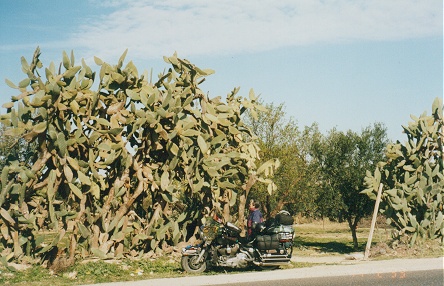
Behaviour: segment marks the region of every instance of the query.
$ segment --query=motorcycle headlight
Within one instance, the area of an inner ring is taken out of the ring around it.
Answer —
[[[199,232],[200,238],[204,239],[204,233],[201,227],[199,230]]]

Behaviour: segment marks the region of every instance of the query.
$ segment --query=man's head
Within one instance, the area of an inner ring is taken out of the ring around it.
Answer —
[[[255,202],[252,198],[249,203],[249,206],[248,207],[250,211],[256,210],[255,209]]]

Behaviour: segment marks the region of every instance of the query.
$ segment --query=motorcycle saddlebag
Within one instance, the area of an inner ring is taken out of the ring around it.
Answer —
[[[271,235],[261,235],[257,236],[257,248],[260,250],[265,250],[278,249],[279,247],[279,236],[278,234],[275,234]]]

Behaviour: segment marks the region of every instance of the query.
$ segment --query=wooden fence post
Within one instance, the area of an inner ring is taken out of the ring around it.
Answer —
[[[364,259],[365,260],[367,260],[369,255],[374,229],[376,222],[379,205],[381,198],[382,191],[383,185],[384,184],[380,183],[374,209],[373,216],[371,224],[370,232],[366,246],[365,250]]]

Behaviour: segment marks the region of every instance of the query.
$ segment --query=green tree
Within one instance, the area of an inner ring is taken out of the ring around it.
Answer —
[[[398,141],[387,146],[386,154],[387,160],[380,162],[373,173],[368,172],[366,178],[367,189],[363,192],[375,200],[377,189],[380,183],[384,185],[380,210],[387,218],[388,223],[394,226],[397,230],[394,238],[401,239],[406,238],[412,245],[417,241],[440,238],[444,243],[444,220],[443,215],[444,193],[444,148],[443,140],[444,128],[442,99],[436,98],[432,106],[432,115],[425,113],[418,117],[411,115],[413,121],[403,128],[407,138],[406,142],[403,144]]]
[[[324,217],[326,215],[321,211],[325,208],[320,207],[321,199],[320,201],[321,194],[320,192],[321,180],[319,179],[322,175],[322,171],[317,161],[312,157],[312,147],[318,144],[323,136],[319,129],[318,123],[314,123],[310,126],[305,126],[300,142],[300,149],[306,163],[305,169],[306,179],[306,188],[302,195],[303,210],[303,214],[305,217],[314,218]]]
[[[266,104],[266,111],[259,112],[256,119],[250,116],[245,120],[254,133],[259,139],[258,144],[261,150],[261,160],[265,162],[271,159],[277,158],[280,163],[273,180],[277,187],[275,192],[271,193],[266,190],[260,184],[254,187],[255,192],[250,195],[254,198],[264,202],[264,212],[270,216],[275,214],[280,210],[284,208],[290,211],[294,214],[298,212],[305,213],[310,209],[313,195],[310,191],[310,169],[308,165],[306,138],[311,133],[307,131],[301,132],[296,123],[292,118],[288,118],[283,104],[276,106],[273,104]]]
[[[320,138],[312,147],[312,154],[313,158],[320,168],[321,173],[319,179],[320,188],[319,193],[318,202],[321,214],[333,219],[342,218],[347,221],[352,234],[354,248],[358,249],[358,243],[356,233],[356,227],[360,220],[371,213],[374,204],[368,197],[359,193],[364,189],[363,180],[367,170],[373,169],[376,165],[384,156],[384,148],[387,143],[386,134],[386,130],[382,124],[377,123],[372,127],[367,127],[359,134],[349,130],[345,133],[332,129],[327,136]]]
[[[28,142],[19,136],[15,136],[7,135],[7,128],[4,124],[0,123],[0,171],[8,162],[17,161],[26,162],[27,164],[31,163],[34,152],[35,145],[31,144],[28,144]]]

